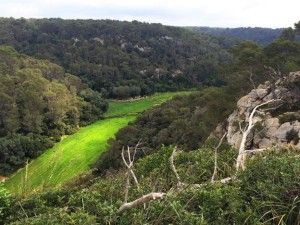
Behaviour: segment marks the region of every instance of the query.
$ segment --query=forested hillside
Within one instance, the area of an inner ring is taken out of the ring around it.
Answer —
[[[143,147],[143,151],[138,153],[135,157],[144,157],[145,155],[152,154],[162,147],[161,146],[177,145],[182,149],[188,151],[197,149],[202,146],[212,130],[222,121],[226,118],[235,107],[236,95],[236,89],[232,87],[228,88],[208,88],[192,94],[188,96],[178,96],[163,104],[145,112],[138,117],[136,121],[131,123],[127,126],[119,130],[116,135],[116,140],[112,139],[109,142],[109,149],[101,155],[99,160],[95,166],[100,174],[110,168],[119,169],[123,164],[120,152],[123,146],[133,146],[140,141],[140,145]]]
[[[73,20],[51,19],[10,19],[0,18],[0,44],[12,45],[16,50],[40,59],[47,59],[62,66],[68,72],[78,76],[94,90],[101,92],[103,96],[113,98],[125,98],[149,94],[159,91],[172,91],[190,87],[196,87],[214,84],[217,71],[217,64],[228,60],[229,56],[223,47],[229,47],[236,42],[219,38],[204,34],[196,34],[182,28],[137,22],[123,22],[107,20]]]
[[[207,88],[200,91],[189,96],[178,97],[158,107],[146,112],[137,119],[137,121],[122,129],[116,135],[116,140],[111,140],[108,151],[102,154],[96,166],[101,173],[108,168],[119,168],[122,163],[120,152],[123,146],[132,146],[140,140],[144,149],[143,153],[137,156],[143,156],[157,151],[161,145],[177,145],[184,150],[194,150],[203,146],[213,129],[233,111],[239,98],[257,86],[267,81],[273,82],[288,75],[290,71],[296,71],[300,70],[300,44],[294,40],[287,40],[283,37],[275,41],[264,47],[262,47],[250,41],[245,41],[233,47],[229,51],[233,59],[232,61],[219,65],[218,78],[223,83],[222,87]],[[292,33],[296,34],[297,29]]]
[[[10,196],[7,190],[0,186],[0,224],[192,224],[229,224],[271,224],[300,225],[300,151],[295,144],[299,142],[300,95],[299,86],[299,74],[290,71],[300,71],[300,45],[295,35],[300,32],[300,21],[295,25],[295,29],[285,29],[281,36],[264,47],[248,40],[231,47],[227,53],[218,50],[221,43],[226,50],[233,43],[204,35],[192,34],[181,29],[152,24],[103,21],[24,20],[4,19],[5,28],[0,31],[6,33],[13,27],[19,28],[2,36],[2,43],[9,43],[21,51],[39,58],[47,58],[61,63],[69,71],[73,71],[92,87],[107,96],[121,98],[149,93],[142,91],[146,85],[149,91],[175,89],[204,84],[213,84],[219,87],[203,87],[189,96],[176,97],[141,114],[136,120],[116,133],[116,138],[109,141],[109,150],[100,157],[93,171],[88,171],[73,178],[57,189],[50,190],[42,189],[30,195],[26,189],[26,178],[23,187],[24,196]],[[63,133],[59,126],[74,128],[80,121],[87,122],[82,105],[87,105],[93,109],[93,103],[99,103],[98,116],[107,108],[98,92],[92,91],[76,77],[64,72],[61,67],[42,60],[36,60],[18,53],[8,47],[2,47],[1,94],[7,103],[0,106],[5,108],[9,115],[2,123],[5,143],[7,137],[32,136],[27,129],[32,128],[39,130],[39,135],[52,134],[51,121],[57,121],[54,131]],[[265,131],[262,121],[270,118],[274,114],[280,115],[278,122],[287,141],[285,146],[271,145],[256,150],[254,134],[271,136],[276,133],[272,124]],[[233,142],[239,150],[228,144],[228,116],[237,105],[241,106],[235,114],[241,116],[240,121],[231,116],[231,126],[242,138]],[[36,120],[31,120],[29,112],[34,102],[44,114],[35,113]],[[25,155],[15,147],[9,150],[13,155],[5,160],[14,160]],[[78,110],[76,124],[73,116],[69,116],[69,106]],[[99,23],[111,34],[107,36],[100,32]],[[37,37],[43,33],[46,39],[41,38],[44,42],[37,42]],[[96,98],[86,98],[82,93],[89,93]],[[11,136],[4,132],[8,129],[17,134]],[[247,140],[255,149],[247,149]],[[104,68],[116,68],[108,73]],[[247,93],[246,99],[236,101]],[[135,88],[141,92],[130,94]],[[84,88],[79,93],[77,85]],[[139,72],[146,65],[146,72]],[[46,85],[46,92],[39,91]],[[26,124],[37,120],[38,124]],[[216,139],[218,131],[222,139]],[[55,99],[63,108],[57,107]],[[60,92],[65,95],[55,98]],[[46,28],[41,32],[42,23]],[[26,31],[36,29],[36,33]],[[69,61],[66,53],[71,53]],[[72,77],[76,82],[68,82]],[[121,37],[119,31],[124,29]],[[38,84],[32,86],[33,80]],[[126,67],[121,62],[127,62]],[[34,93],[39,93],[40,99]],[[58,114],[63,117],[53,117]]]
[[[266,45],[270,43],[279,37],[285,29],[286,28],[279,28],[275,29],[267,28],[254,27],[254,28],[249,27],[229,28],[223,28],[203,27],[185,27],[188,29],[195,32],[211,34],[216,35],[221,35],[235,37],[241,40],[249,40],[257,44],[265,46]]]
[[[98,92],[93,91],[76,76],[66,73],[62,67],[44,60],[37,60],[25,55],[19,54],[10,47],[4,46],[0,46],[0,136],[1,140],[0,147],[0,175],[11,173],[19,167],[23,166],[26,160],[34,158],[41,154],[42,151],[50,147],[64,135],[74,133],[80,125],[88,124],[98,120],[107,109],[107,104]]]

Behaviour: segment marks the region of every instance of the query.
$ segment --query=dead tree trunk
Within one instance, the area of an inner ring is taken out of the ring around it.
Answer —
[[[258,108],[268,104],[280,100],[278,99],[273,99],[266,102],[260,104],[255,107],[252,111],[248,119],[248,124],[243,131],[240,126],[240,129],[243,135],[242,134],[242,138],[241,143],[239,149],[239,153],[236,162],[236,169],[238,172],[241,168],[243,171],[244,167],[244,162],[245,154],[247,150],[245,149],[246,147],[247,136],[248,136],[255,124],[253,121],[253,119],[254,115]]]

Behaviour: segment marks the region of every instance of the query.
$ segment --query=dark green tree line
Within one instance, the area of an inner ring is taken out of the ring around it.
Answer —
[[[1,140],[0,149],[0,174],[5,174],[13,171],[24,164],[27,159],[31,159],[37,156],[45,149],[53,145],[53,143],[60,140],[61,136],[74,133],[79,126],[91,123],[99,119],[107,108],[107,104],[102,98],[100,94],[90,89],[77,77],[70,74],[65,74],[64,70],[60,67],[47,61],[36,60],[27,56],[19,54],[11,48],[6,46],[0,46],[0,53],[1,64],[0,69],[0,135]]]
[[[47,59],[64,67],[66,71],[79,77],[93,89],[108,97],[115,98],[125,98],[150,94],[157,91],[164,91],[177,90],[204,85],[212,85],[218,62],[228,61],[229,57],[223,47],[234,44],[229,41],[225,43],[209,35],[193,33],[181,28],[165,26],[158,24],[141,23],[136,21],[132,22],[123,22],[107,20],[73,20],[51,19],[26,19],[0,18],[0,44],[6,44],[12,46],[22,53],[30,55],[40,59]]]

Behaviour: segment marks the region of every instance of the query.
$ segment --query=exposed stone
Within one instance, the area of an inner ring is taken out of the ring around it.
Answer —
[[[258,89],[268,89],[268,85],[264,84],[260,84],[257,88]]]
[[[224,125],[223,123],[219,123],[216,129],[212,132],[208,138],[208,139],[213,138],[220,138],[222,137],[224,132],[225,132]]]
[[[267,138],[263,138],[259,144],[259,148],[261,149],[265,149],[266,148],[271,147],[274,142],[271,140]]]
[[[276,131],[274,135],[278,140],[282,141],[286,140],[286,136],[287,132],[291,131],[292,130],[294,126],[289,122],[285,122],[287,123],[282,124]]]
[[[248,95],[250,101],[255,101],[258,97],[256,90],[252,90]]]
[[[276,118],[271,118],[264,121],[264,125],[266,130],[265,135],[266,137],[271,138],[275,133],[276,132],[280,125],[279,123],[279,119],[275,117]]]
[[[269,92],[265,89],[256,89],[256,93],[260,99],[263,99],[268,93]]]
[[[299,84],[294,82],[300,82],[300,71],[294,73],[290,73],[290,75],[275,82],[266,82],[257,89],[253,90],[247,95],[240,98],[237,104],[237,109],[228,117],[226,129],[227,131],[227,140],[233,147],[238,148],[242,137],[242,133],[239,128],[239,124],[247,122],[250,114],[254,108],[256,106],[262,103],[279,97],[284,103],[288,103],[290,108],[294,110],[293,114],[297,114],[295,118],[300,118],[300,109],[299,105],[300,101]],[[287,133],[293,130],[300,139],[300,122],[296,120],[287,122],[283,124],[280,124],[279,119],[280,116],[289,112],[281,112],[287,107],[285,106],[277,110],[276,107],[280,107],[281,102],[277,102],[277,104],[272,105],[273,110],[258,110],[253,117],[254,124],[261,120],[261,126],[255,126],[247,138],[246,145],[248,149],[259,148],[266,148],[274,146],[279,147],[289,145],[294,145],[300,148],[300,141],[287,140]],[[220,132],[220,127],[219,125],[217,131],[219,137],[223,135]],[[260,109],[267,109],[266,105]],[[295,112],[296,107],[298,107],[298,111]]]

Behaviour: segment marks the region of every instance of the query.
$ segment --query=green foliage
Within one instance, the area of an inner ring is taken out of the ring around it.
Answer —
[[[235,89],[227,88],[208,88],[192,94],[188,96],[176,96],[171,100],[161,105],[145,112],[138,117],[136,121],[121,129],[116,135],[116,139],[109,142],[110,146],[107,152],[101,155],[96,167],[100,173],[111,167],[117,169],[122,163],[120,152],[123,146],[134,146],[140,140],[144,151],[136,153],[138,158],[142,156],[154,153],[163,145],[167,146],[172,145],[176,145],[185,150],[193,150],[202,146],[212,130],[229,115],[235,106]]]
[[[300,53],[300,44],[294,41],[286,40],[279,40],[277,41],[272,43],[264,48],[264,53],[266,56],[266,63],[269,67],[270,66],[276,70],[281,72],[282,74],[286,74],[291,71],[295,71],[299,69],[300,67],[300,61],[299,57]]]
[[[26,161],[37,157],[46,149],[52,146],[54,142],[60,141],[63,135],[75,133],[78,129],[79,125],[84,125],[92,123],[101,118],[102,114],[107,110],[107,103],[102,99],[101,94],[90,89],[78,78],[70,74],[65,74],[63,68],[47,61],[37,60],[32,58],[18,53],[11,48],[6,46],[0,46],[0,56],[1,60],[0,73],[0,136],[2,139],[0,146],[0,174],[8,174],[23,166]]]
[[[299,223],[300,202],[299,198],[300,182],[299,178],[300,168],[300,158],[296,157],[300,150],[290,149],[270,151],[247,160],[246,170],[238,172],[235,180],[225,185],[217,182],[211,183],[210,178],[213,168],[213,149],[206,148],[190,152],[179,152],[175,158],[174,163],[183,182],[191,185],[178,192],[169,190],[170,186],[175,187],[177,183],[174,173],[170,170],[169,159],[172,152],[173,147],[163,147],[158,152],[139,160],[133,168],[138,178],[140,186],[140,192],[136,189],[134,184],[130,184],[129,197],[129,202],[151,191],[164,191],[169,193],[163,200],[149,202],[144,209],[142,206],[126,211],[121,215],[116,214],[118,207],[123,204],[124,191],[124,171],[111,172],[104,178],[98,178],[93,185],[87,186],[83,189],[66,189],[35,194],[26,198],[10,197],[11,204],[3,221],[8,224],[97,224],[201,224],[282,224],[293,225]],[[228,149],[227,145],[222,145],[219,150],[219,179],[233,174],[234,162],[237,152],[233,149]],[[197,187],[192,186],[196,180],[201,185]],[[199,172],[203,174],[202,179],[198,179]],[[211,145],[215,145],[214,141]]]
[[[10,179],[4,184],[13,194],[27,194],[36,191],[42,191],[42,190],[59,186],[65,181],[82,172],[90,168],[95,162],[100,154],[104,154],[107,147],[107,140],[114,138],[114,134],[121,128],[127,125],[131,121],[135,120],[136,116],[135,114],[151,107],[156,104],[159,104],[167,100],[176,95],[184,95],[190,92],[181,92],[177,93],[171,93],[157,94],[140,100],[124,102],[125,101],[110,101],[111,106],[105,116],[110,117],[80,129],[76,134],[66,137],[52,148],[48,150],[37,159],[31,162],[28,167],[27,174],[25,169],[20,170]],[[20,152],[24,152],[27,154],[23,157],[26,163],[26,158],[31,153],[32,145],[41,152],[41,147],[43,139],[39,137],[30,142],[30,138],[26,143],[27,149],[18,149],[21,145],[14,144],[10,141],[3,141],[3,144],[12,152],[19,157],[7,157],[0,158],[7,162],[16,163],[14,160],[20,159]],[[87,178],[83,175],[76,178],[83,183],[88,183]],[[11,140],[17,143],[24,139],[27,140],[22,136],[18,136]],[[74,179],[67,184],[70,186],[80,185],[80,182],[76,183]],[[23,181],[25,176],[27,176],[27,180]],[[110,163],[116,163],[108,161]]]
[[[0,18],[0,27],[1,33],[0,44],[10,45],[21,52],[40,59],[46,59],[63,66],[66,71],[78,76],[94,90],[101,92],[104,96],[123,99],[129,97],[150,95],[155,92],[176,91],[189,87],[197,87],[202,84],[211,85],[216,73],[217,63],[229,60],[227,52],[222,49],[222,43],[209,35],[192,33],[182,28],[137,22],[123,22],[107,20],[73,20],[51,19],[26,19]]]
[[[5,216],[6,212],[7,212],[10,205],[10,196],[6,189],[3,188],[1,184],[0,186],[0,223],[2,223],[3,219]]]
[[[300,70],[300,44],[296,41],[287,40],[280,38],[264,47],[260,47],[252,42],[248,41],[243,42],[239,45],[233,47],[230,50],[234,59],[233,62],[222,64],[219,68],[219,78],[229,84],[237,91],[236,94],[240,95],[248,93],[253,87],[263,83],[267,80],[273,82],[285,76],[290,72]],[[274,69],[275,73],[270,70]]]
[[[272,29],[270,28],[262,28],[256,27],[252,28],[250,27],[228,28],[221,28],[199,27],[186,27],[189,29],[195,32],[206,33],[216,35],[220,35],[220,38],[224,38],[224,35],[226,38],[231,37],[236,37],[235,43],[236,45],[238,41],[245,40],[249,40],[257,44],[262,45],[266,45],[270,43],[279,37],[284,30],[283,28]]]
[[[300,183],[299,174],[300,170],[299,157],[298,158],[286,151],[275,152],[277,151],[272,151],[263,156],[256,156],[255,159],[251,159],[246,165],[247,169],[241,174],[238,177],[241,183],[241,191],[247,193],[247,200],[250,204],[251,208],[255,209],[256,213],[261,216],[260,218],[260,222],[266,222],[268,221],[276,224],[280,222],[287,224],[297,224],[300,220],[300,204],[299,197]]]
[[[15,171],[15,169],[24,166],[28,159],[32,159],[37,157],[45,150],[53,146],[55,144],[49,138],[36,134],[31,133],[26,135],[15,134],[1,139],[0,148],[0,174],[6,175],[11,173]]]
[[[279,116],[279,123],[282,124],[288,122],[292,122],[298,120],[299,122],[300,118],[300,114],[299,116],[297,113],[286,113],[284,114]]]

